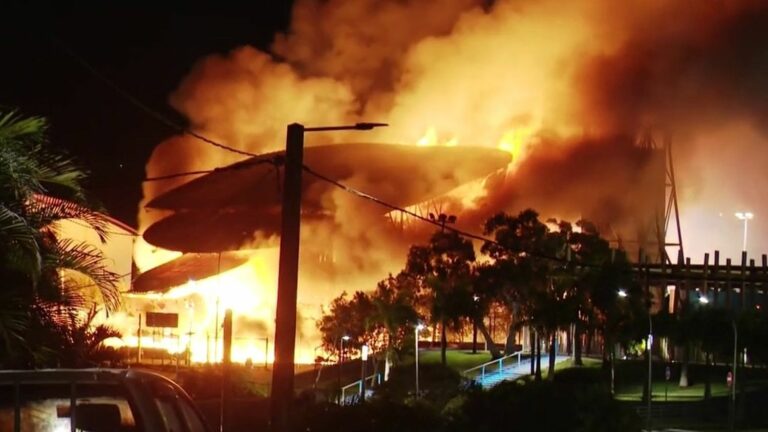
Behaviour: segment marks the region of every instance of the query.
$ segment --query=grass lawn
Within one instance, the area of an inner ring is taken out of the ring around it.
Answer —
[[[603,361],[599,359],[583,357],[582,359],[583,365],[580,367],[593,368],[600,368]],[[575,367],[573,359],[568,359],[563,361],[555,364],[555,371],[559,371],[567,368]],[[546,366],[546,363],[542,361],[542,366]]]
[[[676,380],[668,382],[662,381],[653,381],[653,400],[664,401],[665,399],[671,401],[690,401],[703,399],[705,383],[699,383],[686,387],[679,387]],[[628,385],[618,386],[616,390],[616,398],[620,400],[631,401],[642,400],[643,383]],[[713,397],[726,396],[730,393],[725,383],[711,383],[711,392]]]
[[[325,368],[318,383],[319,386],[325,388],[337,388],[339,381],[344,385],[354,382],[360,378],[360,368],[359,363],[351,362],[345,364],[340,374],[335,364]],[[460,373],[465,370],[481,364],[491,360],[491,356],[489,352],[479,350],[477,354],[472,354],[470,350],[447,350],[446,355],[448,366]],[[420,364],[437,364],[441,362],[440,349],[423,349],[419,351],[419,360]],[[317,373],[314,371],[309,371],[297,374],[297,388],[307,388],[312,386]],[[399,364],[404,365],[412,365],[414,360],[412,356],[404,357]],[[369,369],[368,373],[373,373]]]
[[[489,352],[479,350],[476,354],[472,354],[471,350],[449,350],[445,353],[448,366],[456,371],[461,372],[468,369],[482,364],[491,360],[491,356]],[[439,349],[419,350],[419,362],[422,364],[436,364],[441,362],[441,353]],[[410,362],[414,362],[411,358]]]

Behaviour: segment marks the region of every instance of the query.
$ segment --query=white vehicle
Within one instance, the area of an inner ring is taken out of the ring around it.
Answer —
[[[0,371],[0,431],[29,432],[211,432],[202,416],[187,394],[174,382],[156,373],[135,369],[53,369],[46,370]]]

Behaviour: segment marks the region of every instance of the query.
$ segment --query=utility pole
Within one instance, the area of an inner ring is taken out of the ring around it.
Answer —
[[[288,419],[290,414],[294,387],[294,366],[298,272],[300,232],[301,195],[303,164],[303,141],[305,132],[317,132],[347,130],[369,130],[387,125],[383,123],[358,123],[346,126],[305,127],[301,124],[294,123],[287,126],[287,132],[282,202],[282,210],[277,302],[275,323],[274,362],[272,380],[270,416],[271,430],[275,432],[284,432],[288,430]]]
[[[221,431],[226,432],[230,432],[230,426],[229,422],[230,418],[230,409],[229,405],[231,401],[231,357],[232,335],[232,310],[228,308],[225,312],[223,326],[223,352],[222,373],[221,404],[220,417]]]
[[[138,319],[137,342],[137,364],[141,364],[142,359],[141,352],[142,348],[141,344],[142,334],[142,320],[141,313],[139,313],[138,315]]]
[[[303,144],[304,126],[295,122],[287,127],[286,151],[282,203],[282,220],[279,262],[278,285],[275,327],[275,354],[272,377],[271,408],[270,418],[273,432],[286,432],[293,398],[297,292],[300,231],[301,194],[303,159]]]
[[[218,351],[219,329],[220,324],[219,319],[219,295],[216,299],[216,304],[214,330],[214,363],[218,362]]]

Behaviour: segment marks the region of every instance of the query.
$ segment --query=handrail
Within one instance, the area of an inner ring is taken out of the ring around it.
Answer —
[[[497,359],[494,359],[480,365],[473,367],[462,372],[462,376],[473,370],[480,369],[493,364],[502,362],[508,358],[515,356],[519,356],[525,352],[521,350],[516,352],[509,354]]]
[[[376,373],[369,376],[365,378],[367,382],[368,381],[372,381],[370,382],[373,383],[373,379],[378,377],[377,383],[381,383],[380,373]],[[362,380],[357,380],[347,385],[342,387],[342,390],[355,386],[360,384]]]
[[[482,364],[466,370],[462,372],[462,376],[468,377],[468,373],[480,369],[480,377],[481,381],[485,379],[486,373],[486,367],[493,365],[498,364],[497,370],[499,374],[503,374],[504,367],[503,363],[506,359],[517,356],[518,367],[521,363],[521,357],[524,351],[521,350],[516,352],[506,355],[500,358],[492,360]]]
[[[343,404],[345,398],[345,394],[347,389],[357,386],[358,390],[356,394],[362,393],[362,378],[341,388],[341,397],[340,399]],[[369,376],[365,378],[366,381],[370,381],[372,386],[375,378],[377,384],[381,384],[381,373],[377,373]]]

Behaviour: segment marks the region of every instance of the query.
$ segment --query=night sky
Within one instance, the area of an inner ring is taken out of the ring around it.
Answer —
[[[79,63],[78,59],[67,53],[67,48],[125,91],[179,124],[185,121],[168,106],[168,97],[196,61],[209,54],[226,52],[236,47],[248,44],[267,50],[275,33],[287,29],[291,6],[290,1],[251,1],[247,6],[223,7],[220,1],[215,8],[173,8],[163,5],[161,9],[121,2],[134,7],[96,6],[73,2],[77,7],[26,6],[7,8],[0,19],[0,47],[3,59],[0,68],[0,104],[4,109],[17,108],[24,114],[46,116],[51,124],[50,137],[52,145],[65,149],[92,173],[87,188],[94,198],[104,206],[109,214],[135,227],[145,164],[154,146],[175,132],[130,103]]]

